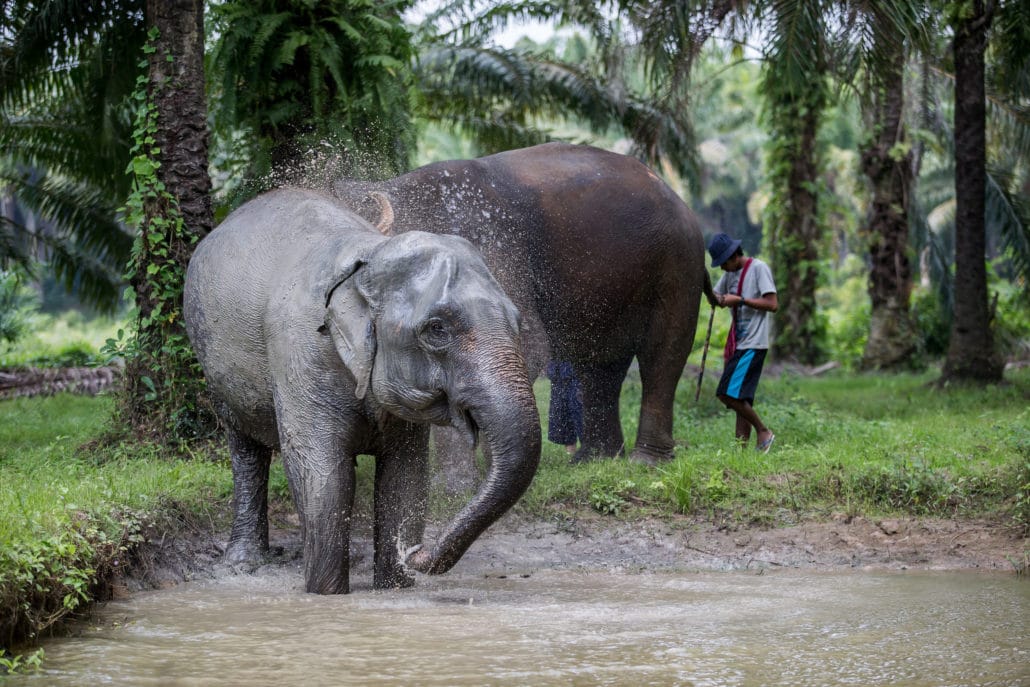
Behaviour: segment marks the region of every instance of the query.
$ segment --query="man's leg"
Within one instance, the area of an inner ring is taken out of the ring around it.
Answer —
[[[747,418],[739,413],[736,413],[736,438],[741,445],[746,446],[749,442],[752,429],[752,425]]]
[[[752,426],[756,430],[758,445],[766,441],[774,435],[764,424],[753,407],[748,401],[734,398],[724,395],[719,395],[720,400],[729,408],[735,411],[737,416],[736,433],[738,440],[746,444],[749,440]]]

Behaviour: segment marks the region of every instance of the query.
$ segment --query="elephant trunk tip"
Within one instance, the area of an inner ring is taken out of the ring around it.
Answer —
[[[442,566],[440,557],[433,557],[429,549],[424,548],[422,544],[418,544],[409,548],[405,553],[404,564],[407,568],[423,574],[440,574],[446,572],[451,566]]]

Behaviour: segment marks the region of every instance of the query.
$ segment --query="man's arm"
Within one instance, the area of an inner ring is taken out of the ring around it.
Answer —
[[[746,298],[733,294],[723,294],[718,297],[719,305],[726,307],[732,307],[742,304],[757,310],[761,310],[775,313],[778,309],[777,293],[773,292],[763,294],[761,298]]]

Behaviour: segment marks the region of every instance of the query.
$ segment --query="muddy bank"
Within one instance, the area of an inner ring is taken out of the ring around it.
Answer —
[[[455,573],[495,576],[532,574],[545,569],[615,570],[627,572],[682,570],[754,570],[795,568],[812,571],[869,570],[941,570],[1026,571],[1030,542],[1022,531],[1004,523],[981,520],[948,520],[925,518],[866,519],[845,517],[781,528],[725,527],[689,517],[664,520],[624,521],[587,512],[579,516],[545,520],[528,520],[509,514],[479,538],[456,566]],[[295,570],[298,587],[303,582],[299,528],[288,526],[271,530],[272,554],[265,565],[248,571],[222,564],[221,558],[229,534],[190,526],[175,534],[168,533],[145,544],[113,587],[116,597],[142,589],[170,587],[185,581],[241,574],[282,573],[284,568]],[[371,577],[372,555],[371,531],[367,526],[358,528],[352,543],[352,585],[356,591],[369,588]]]

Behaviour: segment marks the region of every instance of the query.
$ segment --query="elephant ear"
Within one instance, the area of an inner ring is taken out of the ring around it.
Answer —
[[[375,228],[383,235],[389,237],[395,235],[394,226],[395,215],[389,195],[383,192],[377,191],[372,191],[365,197],[375,202],[378,208],[378,218],[375,223]]]
[[[377,344],[374,323],[369,302],[359,286],[361,268],[365,263],[358,259],[332,282],[326,292],[326,312],[324,330],[328,332],[341,359],[356,381],[355,395],[359,400],[365,397],[370,382]]]

